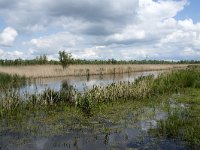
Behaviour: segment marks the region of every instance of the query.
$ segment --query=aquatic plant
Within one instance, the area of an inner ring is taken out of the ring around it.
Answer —
[[[82,94],[76,91],[72,86],[67,83],[63,83],[63,85],[60,91],[55,91],[51,89],[48,89],[41,94],[37,94],[34,96],[30,96],[33,105],[38,104],[47,106],[50,105],[58,105],[63,104],[61,105],[69,104],[78,108],[80,108],[85,112],[89,113],[100,103],[107,103],[115,101],[136,100],[142,100],[153,96],[157,96],[163,94],[175,93],[179,92],[185,88],[192,87],[200,87],[199,83],[200,79],[200,73],[199,69],[189,68],[184,70],[177,70],[166,73],[161,74],[157,77],[152,76],[154,75],[144,76],[140,77],[133,82],[123,82],[113,83],[105,87],[95,86],[91,89],[83,92]],[[11,103],[16,103],[13,97],[7,96],[7,98],[1,98],[1,101],[5,101],[5,99],[9,99]],[[27,99],[25,104],[31,100]],[[18,101],[24,101],[23,98]]]
[[[0,72],[3,72],[9,74],[16,74],[21,76],[32,77],[30,78],[50,77],[73,76],[80,76],[85,75],[83,76],[94,75],[117,74],[135,72],[149,71],[166,70],[180,68],[185,68],[189,65],[183,64],[118,64],[120,65],[112,64],[99,64],[97,65],[93,64],[81,65],[75,64],[70,66],[66,68],[68,69],[63,69],[61,65],[38,65],[18,66],[0,66]]]
[[[174,139],[181,138],[182,140],[183,141],[193,149],[198,149],[198,148],[200,145],[200,125],[199,127],[200,122],[199,117],[193,115],[196,113],[192,112],[191,108],[182,110],[179,108],[175,109],[177,110],[170,110],[168,117],[166,120],[160,120],[156,129],[153,129],[149,132],[155,134],[156,136],[170,138]]]
[[[11,87],[16,88],[17,88],[26,84],[26,80],[25,76],[22,76],[22,77],[15,74],[14,75],[10,75],[5,73],[0,73],[0,89],[3,89]]]

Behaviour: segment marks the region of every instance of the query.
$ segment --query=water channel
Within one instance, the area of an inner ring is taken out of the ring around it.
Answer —
[[[0,150],[58,150],[77,149],[85,150],[108,149],[128,149],[139,150],[139,149],[152,150],[163,149],[176,150],[174,149],[183,150],[189,149],[181,139],[170,139],[163,137],[158,137],[151,133],[151,129],[156,129],[158,121],[165,119],[169,116],[165,109],[167,104],[168,108],[174,107],[174,103],[167,101],[142,102],[138,101],[131,101],[123,104],[119,103],[102,106],[102,111],[95,115],[90,117],[82,116],[77,111],[72,108],[68,110],[57,110],[49,112],[38,112],[41,114],[31,114],[32,117],[21,121],[13,120],[12,122],[8,122],[5,120],[1,120],[0,125],[1,125],[0,136]],[[24,87],[20,89],[21,93],[27,92],[30,93],[39,93],[49,88],[59,91],[63,82],[67,82],[75,87],[80,93],[97,85],[104,86],[112,83],[121,81],[126,82],[132,82],[140,76],[146,76],[151,74],[156,76],[162,71],[152,71],[150,72],[140,72],[128,74],[95,76],[59,77],[61,78],[44,78],[36,79]]]

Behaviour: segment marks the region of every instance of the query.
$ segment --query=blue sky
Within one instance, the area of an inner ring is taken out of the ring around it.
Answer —
[[[191,18],[192,19],[194,23],[200,22],[200,1],[198,0],[189,0],[187,5],[185,6],[184,10],[177,14],[178,15],[174,18],[178,19],[182,19],[180,20],[187,19]]]
[[[0,59],[14,59],[18,58],[29,59],[35,58],[36,56],[46,54],[49,59],[58,59],[58,51],[63,50],[72,53],[73,57],[84,59],[107,59],[111,58],[127,60],[132,59],[146,59],[144,58],[163,60],[174,60],[191,59],[200,60],[200,0],[72,0],[59,0],[55,1],[45,0],[0,0]]]

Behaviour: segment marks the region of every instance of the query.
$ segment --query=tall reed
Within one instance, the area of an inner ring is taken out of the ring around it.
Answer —
[[[81,109],[82,110],[87,113],[91,113],[92,110],[100,103],[107,103],[115,101],[134,100],[142,100],[150,97],[168,93],[179,92],[185,88],[190,87],[200,88],[200,73],[199,69],[189,68],[188,69],[182,70],[173,71],[169,73],[164,73],[155,78],[153,75],[145,76],[140,77],[133,82],[125,82],[113,83],[105,87],[95,86],[91,89],[84,92],[82,94],[78,92],[71,86],[66,83],[63,84],[63,88],[59,91],[55,91],[50,89],[48,89],[41,94],[35,94],[26,96],[26,100],[22,97],[21,97],[16,93],[12,96],[8,94],[0,98],[1,106],[1,111],[3,115],[8,111],[13,111],[12,107],[18,107],[22,105],[26,108],[28,107],[33,108],[46,107],[54,105],[71,105]],[[21,109],[22,112],[26,110]]]
[[[11,75],[4,73],[0,73],[0,89],[6,89],[10,87],[17,88],[21,86],[25,85],[27,80],[25,76],[20,76],[16,74],[12,75]]]
[[[180,68],[185,68],[188,66],[185,64],[127,64],[121,65],[123,64],[117,65],[106,64],[98,65],[91,65],[87,64],[89,65],[70,65],[67,69],[63,69],[61,65],[43,65],[23,66],[0,66],[0,72],[3,72],[9,74],[17,74],[21,76],[31,77],[32,78],[48,77],[52,77],[73,76],[79,76],[86,75],[84,76],[93,75],[97,75],[114,74],[118,74],[134,72],[148,71],[165,70]]]

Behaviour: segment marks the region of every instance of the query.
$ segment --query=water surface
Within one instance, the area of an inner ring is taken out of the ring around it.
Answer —
[[[150,71],[146,72],[138,72],[119,74],[100,75],[82,76],[70,76],[66,77],[46,78],[41,78],[31,81],[31,83],[21,89],[22,94],[23,93],[27,93],[27,92],[31,94],[35,93],[39,93],[43,91],[48,88],[54,89],[54,90],[58,91],[62,88],[62,84],[66,82],[70,85],[72,85],[77,91],[82,92],[93,87],[94,86],[104,86],[108,85],[112,83],[121,82],[119,81],[126,82],[132,82],[140,76],[155,75],[155,76],[164,71]]]
[[[181,139],[172,139],[156,136],[149,131],[157,128],[157,124],[159,120],[167,119],[168,115],[164,108],[167,107],[164,105],[172,105],[163,102],[159,103],[155,102],[150,104],[145,102],[127,102],[122,105],[119,103],[101,107],[103,111],[90,117],[85,117],[78,114],[73,110],[62,112],[56,111],[56,113],[50,114],[44,117],[34,118],[25,123],[21,122],[16,125],[22,128],[5,130],[0,132],[0,145],[1,149],[10,150],[66,150],[81,149],[85,150],[104,149],[144,149],[148,150],[161,149],[176,150],[174,149],[185,150],[189,149]]]
[[[175,139],[164,137],[158,137],[150,131],[157,128],[159,120],[164,120],[168,118],[168,113],[178,106],[180,105],[170,99],[168,100],[160,100],[144,101],[116,102],[108,104],[102,104],[94,115],[90,116],[85,116],[75,108],[71,107],[57,108],[49,110],[40,110],[37,112],[33,112],[30,114],[25,114],[20,118],[19,116],[14,119],[8,120],[2,118],[0,121],[0,150],[68,150],[79,149],[83,150],[106,149],[142,149],[153,150],[158,149],[181,150],[185,150],[189,149],[181,139]],[[156,76],[162,72],[158,71],[149,72],[140,72],[128,74],[93,76],[86,76],[59,78],[41,78],[36,80],[25,87],[21,88],[21,92],[36,93],[41,92],[48,88],[50,88],[58,91],[62,88],[62,84],[66,82],[75,87],[78,91],[82,92],[97,85],[103,86],[120,81],[125,82],[132,82],[140,76],[146,76],[151,74]],[[186,106],[181,108],[186,109]]]

